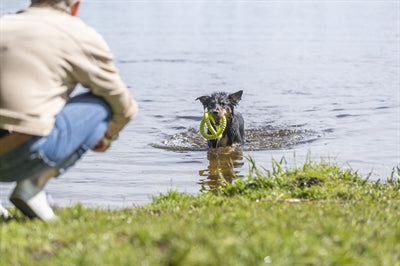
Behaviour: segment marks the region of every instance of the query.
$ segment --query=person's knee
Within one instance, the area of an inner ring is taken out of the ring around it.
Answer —
[[[96,96],[91,93],[84,93],[71,98],[61,111],[56,117],[55,126],[51,132],[46,138],[46,142],[42,146],[42,153],[51,161],[57,163],[62,161],[81,148],[86,150],[92,148],[104,135],[112,116],[112,111],[108,104],[100,97]]]
[[[71,98],[71,102],[75,102],[79,101],[80,102],[84,102],[90,104],[98,104],[109,110],[110,110],[110,108],[106,101],[101,97],[93,94],[93,93],[90,92],[79,95],[75,96],[76,97]]]

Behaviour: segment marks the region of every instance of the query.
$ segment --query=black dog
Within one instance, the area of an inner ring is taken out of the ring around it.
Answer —
[[[242,116],[239,112],[235,112],[234,109],[241,99],[243,91],[241,90],[237,92],[232,94],[228,94],[224,92],[213,93],[211,96],[203,96],[196,98],[202,103],[204,108],[212,115],[217,125],[219,125],[221,121],[221,117],[225,116],[227,121],[227,125],[221,139],[212,140],[208,140],[208,144],[209,148],[225,147],[229,146],[233,146],[237,144],[243,144],[245,139],[244,126],[244,120]]]

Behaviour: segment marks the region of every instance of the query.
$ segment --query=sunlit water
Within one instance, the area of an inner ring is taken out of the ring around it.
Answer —
[[[233,176],[245,176],[248,172],[248,163],[245,157],[252,157],[260,167],[269,168],[273,157],[279,160],[284,156],[289,165],[301,164],[308,155],[317,161],[321,158],[358,171],[365,176],[372,172],[371,179],[386,179],[400,160],[400,3],[394,1],[225,1],[105,1],[83,0],[80,17],[103,34],[115,55],[116,63],[132,94],[140,104],[140,115],[122,133],[119,141],[105,154],[89,153],[66,174],[50,182],[46,189],[55,205],[65,206],[76,202],[105,207],[126,207],[145,204],[154,196],[172,189],[188,193],[196,193],[213,188],[222,182],[221,175],[229,182]],[[245,117],[247,140],[243,152],[207,151],[205,142],[198,134],[198,128],[203,112],[200,102],[194,100],[198,97],[217,91],[235,92],[241,89],[245,92],[237,109]],[[28,1],[5,0],[0,4],[1,14],[18,10],[26,6]],[[13,184],[0,183],[0,198],[5,204]]]

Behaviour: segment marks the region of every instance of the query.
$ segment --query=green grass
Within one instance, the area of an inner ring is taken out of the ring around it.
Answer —
[[[167,194],[154,198],[152,203],[142,207],[117,210],[106,210],[84,207],[80,205],[55,210],[60,219],[50,223],[26,219],[13,210],[16,218],[8,221],[0,220],[0,265],[400,265],[400,183],[398,177],[400,169],[396,168],[386,182],[371,182],[352,171],[343,169],[323,161],[319,163],[307,162],[299,168],[289,169],[281,162],[273,161],[272,170],[259,170],[251,159],[248,177],[223,186],[215,194],[208,192],[193,196],[172,191]]]

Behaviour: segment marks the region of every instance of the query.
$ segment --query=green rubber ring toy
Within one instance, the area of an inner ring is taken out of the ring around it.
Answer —
[[[215,121],[211,114],[207,113],[206,111],[202,120],[200,124],[200,132],[203,137],[208,140],[213,140],[222,138],[222,135],[226,128],[227,122],[225,115],[221,117],[221,124],[220,126],[216,126],[216,131],[214,128],[212,124],[215,124]],[[208,129],[209,130],[211,134],[206,133],[205,129],[205,125],[207,125]]]

